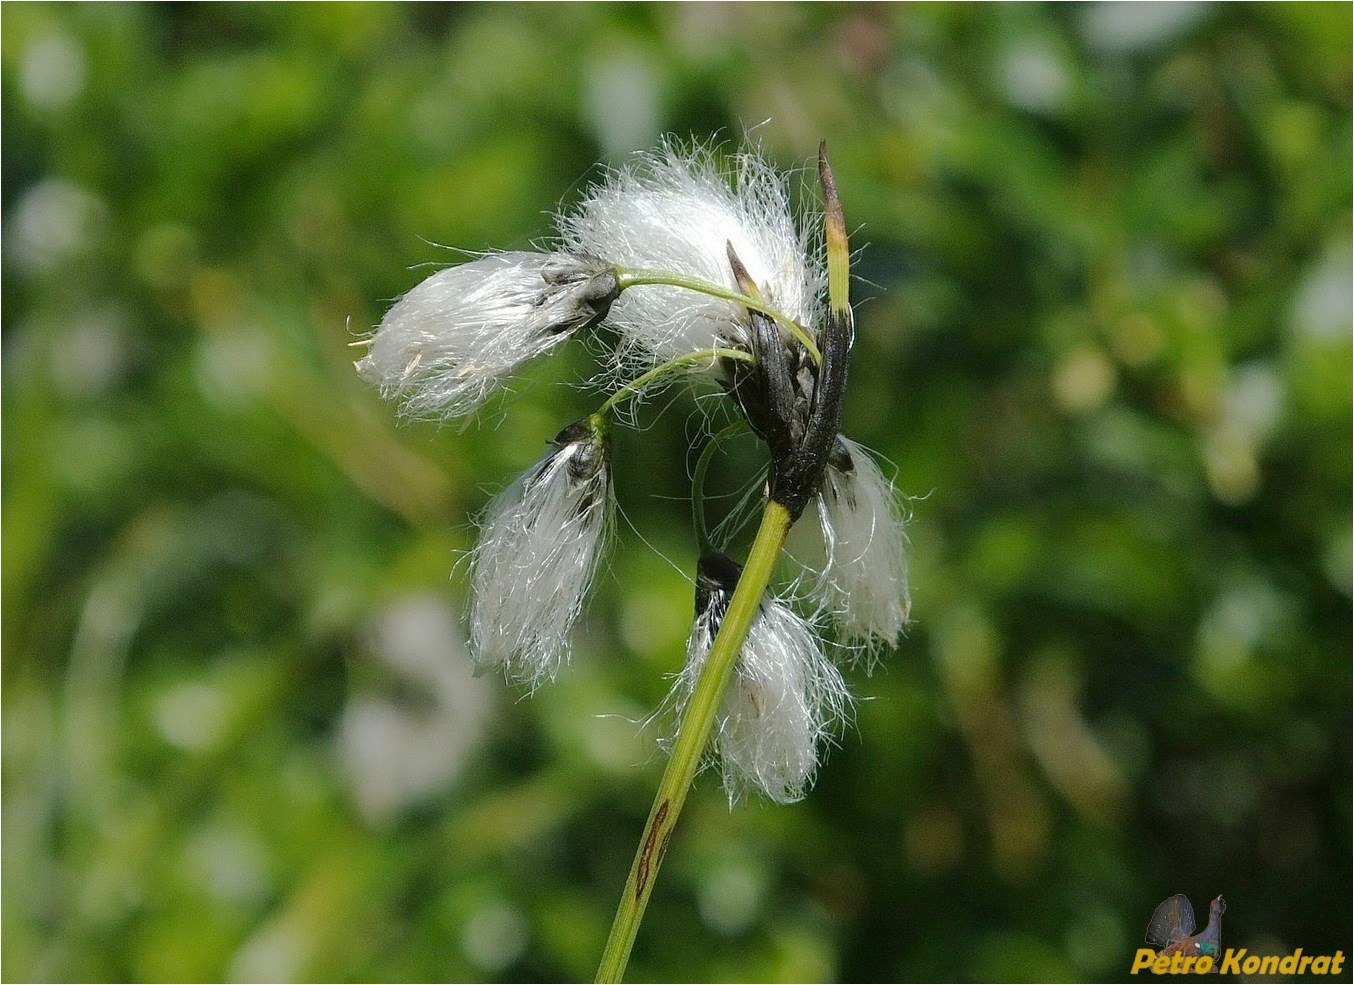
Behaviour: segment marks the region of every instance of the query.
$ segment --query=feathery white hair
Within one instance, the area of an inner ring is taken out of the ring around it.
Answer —
[[[863,644],[870,649],[895,644],[908,619],[910,610],[909,573],[903,518],[892,486],[867,450],[843,435],[824,473],[822,484],[812,502],[817,523],[806,517],[795,527],[795,553],[812,573],[806,575],[809,593],[836,626],[845,640]]]
[[[601,555],[611,511],[611,481],[605,441],[593,431],[572,441],[564,436],[584,426],[577,424],[557,438],[555,447],[491,503],[484,518],[482,535],[471,557],[472,603],[470,618],[472,652],[480,668],[503,666],[508,677],[535,687],[552,678],[569,657],[570,629],[578,617]]]
[[[399,400],[403,414],[416,418],[454,418],[472,413],[523,363],[548,351],[606,309],[598,304],[598,278],[606,269],[588,258],[517,251],[493,254],[439,271],[418,284],[391,307],[370,339],[369,353],[355,364],[361,377],[379,386],[383,398]]]
[[[811,626],[782,602],[769,597],[761,603],[726,690],[711,742],[711,759],[718,761],[731,806],[749,789],[756,789],[775,802],[786,804],[802,799],[811,785],[818,765],[820,743],[832,738],[851,701],[842,675],[824,655]],[[688,659],[674,689],[679,706],[684,707],[694,690],[727,605],[727,594],[698,613],[688,644]]]
[[[797,225],[791,210],[785,178],[755,153],[738,153],[722,168],[711,148],[684,149],[666,142],[657,153],[641,155],[634,165],[610,172],[601,183],[592,186],[575,212],[559,216],[559,227],[566,249],[603,257],[627,270],[650,269],[697,277],[737,291],[725,245],[730,242],[770,304],[798,323],[812,327],[826,280],[825,261],[814,246],[820,217],[811,216]],[[740,305],[669,285],[643,285],[626,289],[612,307],[609,320],[622,334],[622,362],[639,363],[661,361],[745,336],[746,312]]]

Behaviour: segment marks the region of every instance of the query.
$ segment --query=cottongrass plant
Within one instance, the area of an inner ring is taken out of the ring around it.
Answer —
[[[605,431],[593,421],[581,421],[561,431],[539,462],[493,501],[484,518],[480,540],[472,556],[471,642],[479,667],[504,667],[508,677],[536,686],[553,678],[568,656],[571,629],[581,610],[600,557],[612,504],[608,441]]]
[[[557,251],[493,253],[434,274],[398,300],[368,339],[357,370],[408,416],[446,421],[471,415],[525,363],[605,320],[618,338],[608,372],[616,387],[595,411],[555,436],[538,462],[489,505],[471,562],[470,643],[477,663],[533,688],[553,679],[569,659],[569,639],[602,555],[612,508],[610,432],[620,411],[649,388],[684,379],[718,385],[769,452],[761,521],[743,566],[729,558],[705,523],[704,476],[721,434],[705,445],[695,472],[692,497],[697,546],[695,614],[684,668],[677,672],[670,700],[681,722],[598,970],[598,981],[620,980],[675,822],[701,765],[717,766],[732,804],[753,791],[781,804],[801,799],[812,784],[824,748],[839,732],[851,701],[841,674],[828,655],[871,654],[896,643],[908,619],[909,600],[903,520],[891,485],[868,452],[839,432],[854,325],[848,299],[849,251],[842,211],[824,147],[818,152],[823,213],[795,216],[786,178],[752,152],[722,157],[712,148],[684,149],[670,142],[591,186],[576,209],[559,215]],[[809,567],[781,596],[767,593],[788,535],[804,513],[796,536],[811,543]]]
[[[708,148],[685,153],[670,144],[633,167],[616,171],[588,190],[578,210],[560,217],[560,231],[565,247],[581,254],[603,257],[625,268],[627,284],[647,283],[648,290],[629,290],[618,298],[608,320],[619,331],[623,354],[638,363],[658,363],[728,342],[747,342],[747,313],[739,299],[685,286],[685,280],[731,288],[728,254],[730,246],[760,286],[768,304],[797,325],[815,324],[827,273],[813,245],[817,221],[797,223],[790,208],[785,179],[754,153],[734,154],[731,169],[724,168]]]
[[[809,622],[778,598],[763,598],[738,658],[719,711],[711,744],[731,805],[753,789],[780,804],[792,803],[804,797],[818,766],[818,746],[830,737],[850,699],[842,675],[824,654],[822,643]],[[696,583],[696,618],[688,641],[687,660],[674,692],[680,705],[686,705],[696,688],[742,572],[740,567],[725,555],[716,553],[700,558]]]
[[[910,615],[910,599],[904,520],[891,485],[869,452],[850,439],[839,435],[837,447],[829,458],[821,488],[812,501],[817,522],[808,536],[812,560],[805,577],[810,586],[809,593],[846,643],[858,644],[871,654],[896,642]],[[807,520],[797,525],[797,531],[811,525]]]
[[[525,362],[549,351],[576,331],[603,318],[617,290],[615,271],[589,259],[564,253],[540,254],[520,251],[486,255],[478,260],[439,271],[408,292],[392,307],[371,339],[368,354],[355,365],[360,375],[379,386],[383,398],[399,400],[403,412],[412,417],[447,419],[471,414]]]

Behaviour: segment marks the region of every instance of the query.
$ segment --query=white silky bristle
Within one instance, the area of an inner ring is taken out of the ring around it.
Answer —
[[[479,543],[471,555],[473,598],[470,618],[472,650],[479,667],[503,667],[508,678],[534,687],[553,678],[569,656],[571,628],[579,615],[602,552],[611,510],[610,472],[601,443],[588,438],[556,448],[494,500],[487,511]]]
[[[388,311],[370,341],[369,353],[356,364],[360,376],[379,387],[383,398],[398,400],[405,415],[416,418],[450,419],[474,412],[521,364],[552,349],[595,314],[586,304],[586,271],[576,258],[558,254],[510,252],[491,255],[437,272],[410,290]],[[544,275],[570,263],[579,269],[579,278],[567,283],[549,283]]]
[[[668,144],[631,166],[613,172],[591,189],[575,212],[559,217],[560,232],[567,250],[599,256],[626,269],[661,270],[714,282],[729,290],[737,290],[725,245],[730,242],[771,305],[803,325],[813,325],[826,281],[825,262],[813,246],[821,219],[813,216],[798,226],[791,211],[785,177],[753,153],[735,154],[730,169],[722,169],[709,149],[684,151]],[[740,305],[673,286],[643,285],[626,289],[612,306],[609,321],[622,333],[622,359],[634,362],[662,361],[741,337],[747,314]]]
[[[818,523],[806,518],[795,529],[796,545],[811,540],[810,558],[797,546],[801,561],[816,571],[808,577],[809,591],[846,640],[871,648],[894,645],[907,622],[910,610],[909,574],[904,523],[891,483],[884,477],[874,459],[862,446],[842,436],[838,439],[850,456],[851,469],[845,471],[830,463],[825,471],[822,486],[814,501]]]
[[[840,673],[824,655],[812,627],[783,603],[771,598],[763,602],[738,659],[718,716],[711,744],[711,759],[719,764],[731,807],[749,790],[756,789],[775,802],[785,804],[801,800],[812,784],[819,761],[819,745],[833,737],[849,706],[850,697]],[[682,706],[689,700],[718,628],[720,606],[712,606],[698,616],[688,644],[688,661],[675,689]]]

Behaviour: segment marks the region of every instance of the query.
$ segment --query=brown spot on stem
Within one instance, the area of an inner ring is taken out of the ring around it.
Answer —
[[[635,895],[637,900],[641,900],[653,871],[661,861],[671,831],[666,833],[656,859],[654,851],[669,811],[669,801],[664,800],[657,809],[646,836],[641,853],[636,879]]]

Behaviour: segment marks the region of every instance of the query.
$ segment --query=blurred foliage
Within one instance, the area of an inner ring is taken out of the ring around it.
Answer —
[[[594,407],[593,359],[581,345],[538,367],[468,431],[404,425],[353,375],[347,343],[447,250],[521,247],[541,237],[587,179],[663,134],[752,136],[783,166],[803,163],[826,136],[859,247],[859,327],[847,429],[892,459],[913,507],[914,629],[876,674],[852,673],[857,717],[802,804],[727,806],[717,782],[698,782],[634,954],[633,980],[1122,979],[1155,904],[1172,893],[1229,899],[1224,942],[1261,951],[1351,949],[1351,22],[1349,5],[6,5],[3,41],[3,973],[6,980],[442,980],[590,978],[662,764],[649,716],[679,663],[692,604],[686,478],[695,404],[674,394],[617,441],[623,524],[565,677],[528,699],[492,677],[472,678],[458,630],[472,517],[563,424]]]

